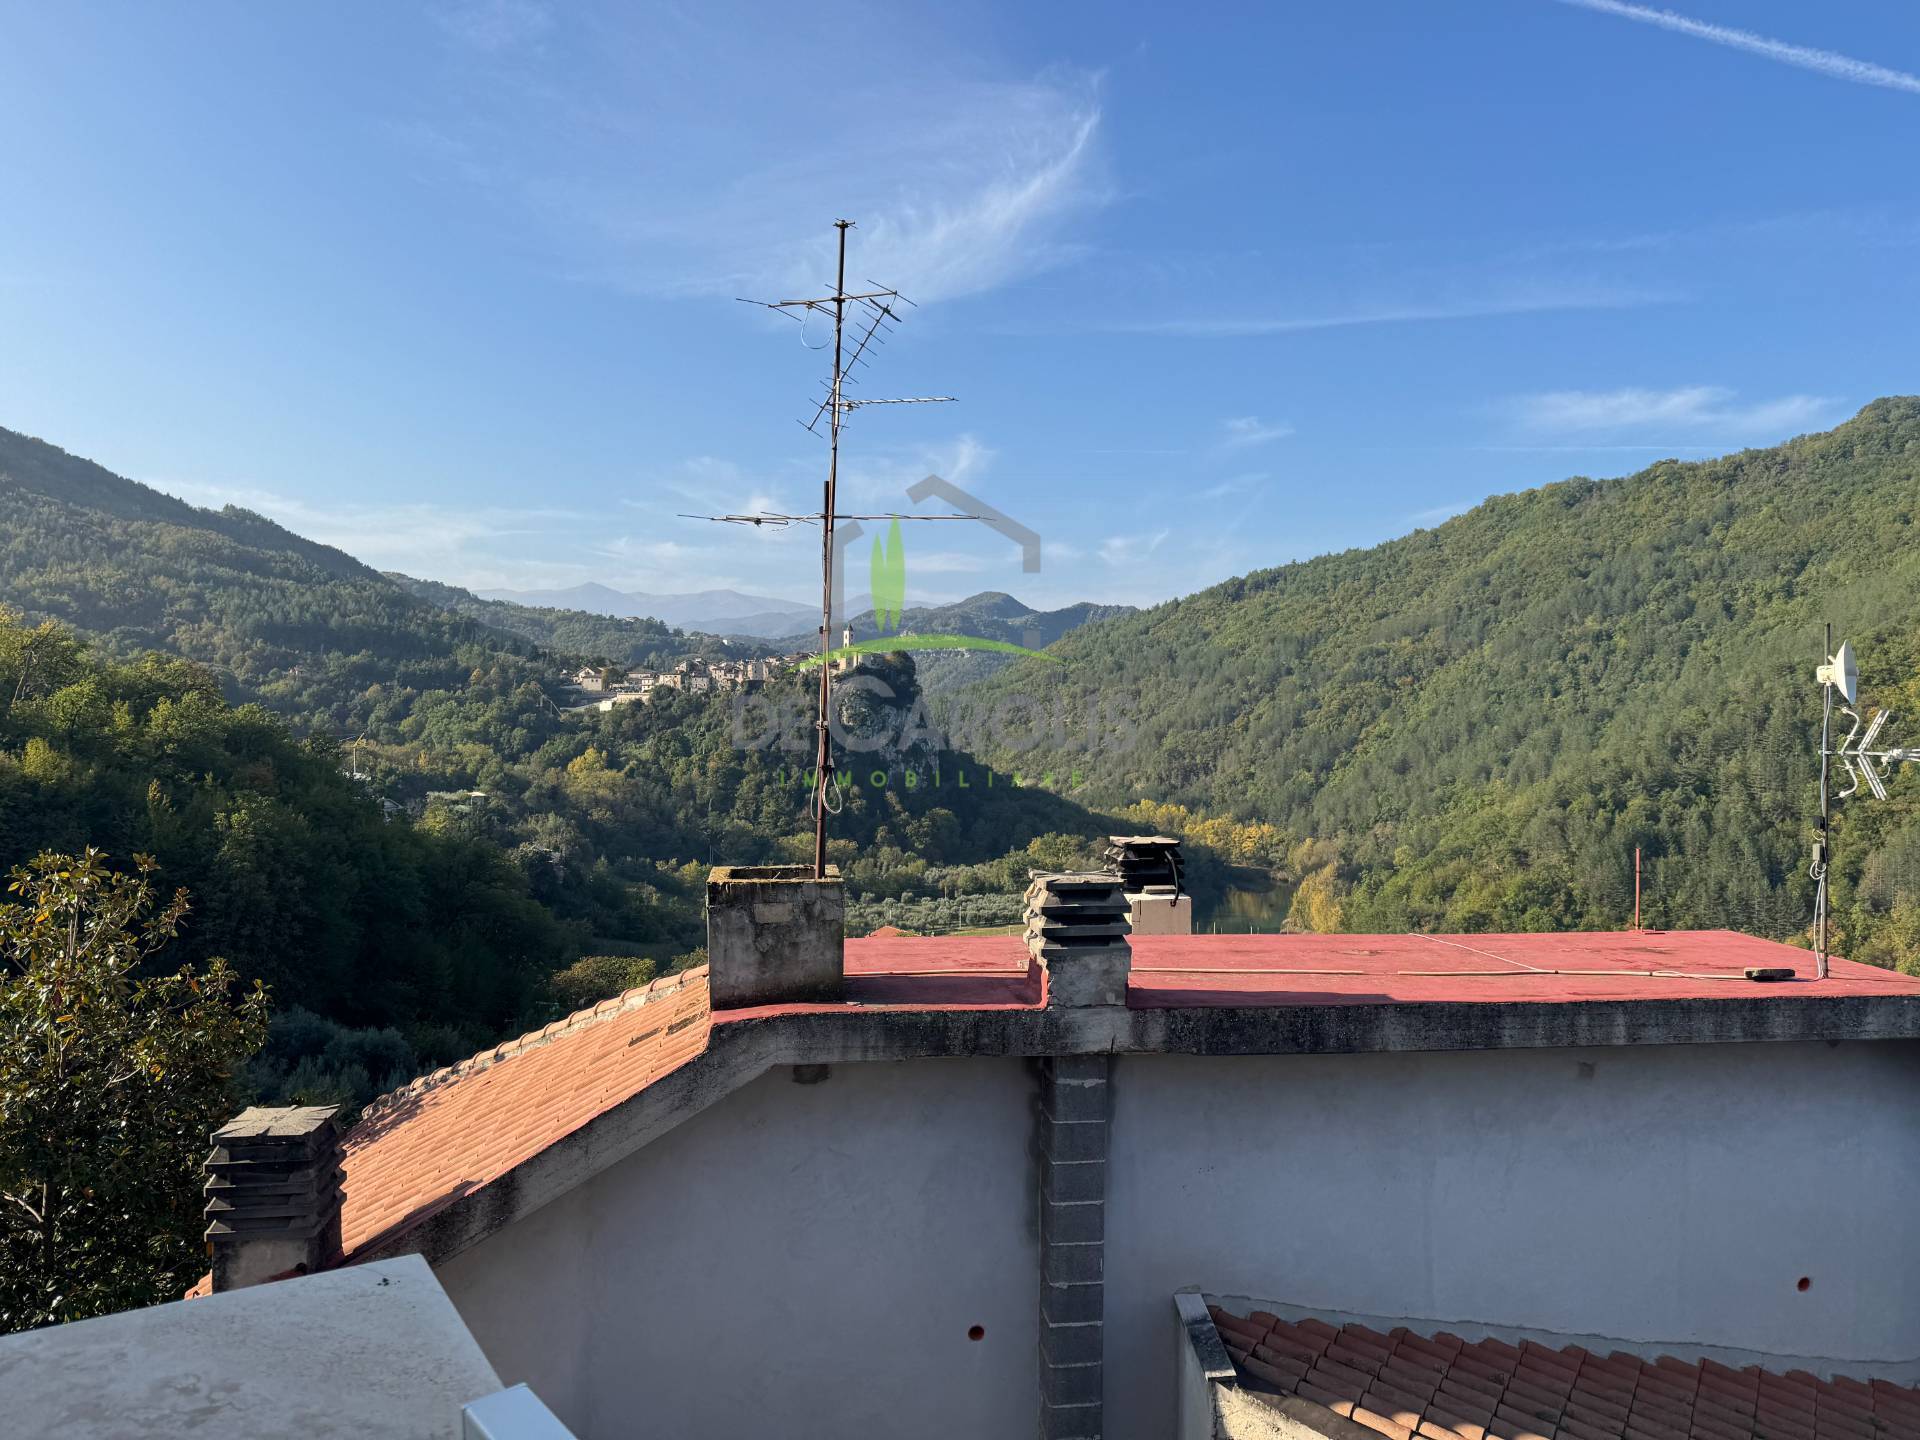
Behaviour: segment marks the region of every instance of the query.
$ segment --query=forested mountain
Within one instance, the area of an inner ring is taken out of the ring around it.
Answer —
[[[159,649],[210,665],[237,697],[256,698],[347,734],[368,726],[395,685],[424,691],[460,684],[477,664],[491,664],[527,684],[544,671],[532,644],[422,601],[342,552],[306,540],[255,514],[233,506],[217,511],[195,508],[37,440],[0,428],[0,600],[89,634],[118,656]]]
[[[1631,914],[1633,849],[1645,847],[1649,919],[1661,925],[1731,925],[1781,937],[1801,933],[1810,913],[1809,855],[1819,698],[1812,676],[1826,619],[1861,652],[1866,700],[1903,710],[1909,744],[1920,740],[1920,399],[1881,399],[1835,431],[1701,463],[1662,462],[1628,479],[1568,481],[1494,499],[1438,527],[1381,545],[1251,574],[1161,607],[1074,630],[1053,651],[1065,664],[1023,662],[985,687],[1079,709],[1102,695],[1126,700],[1138,743],[1089,755],[1081,795],[1095,805],[1150,797],[1273,822],[1292,837],[1303,886],[1295,916],[1324,927],[1489,929],[1622,924]],[[1883,961],[1920,954],[1920,777],[1905,774],[1884,806],[1861,798],[1842,806],[1838,876],[1841,928],[1854,955]]]

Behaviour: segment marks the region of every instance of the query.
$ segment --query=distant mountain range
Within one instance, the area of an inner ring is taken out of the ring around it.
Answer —
[[[685,632],[762,639],[787,652],[814,648],[820,611],[815,605],[723,588],[678,594],[625,591],[591,582],[559,589],[537,590],[498,589],[474,592],[480,599],[530,609],[588,613],[627,619],[649,619]],[[958,634],[1043,648],[1088,621],[1129,613],[1132,607],[1082,603],[1050,611],[1036,610],[1004,592],[984,592],[949,604],[908,608],[893,631],[904,634]],[[1006,663],[1005,656],[961,653],[921,657],[921,670],[933,689],[945,689],[994,672]],[[870,595],[847,596],[843,607],[858,640],[880,635]],[[477,606],[450,604],[448,587],[437,587],[430,595],[420,582],[407,582],[414,592],[500,625],[502,617],[482,615]],[[501,626],[532,637],[535,632],[524,623]]]
[[[481,598],[509,602],[521,606],[589,612],[624,618],[651,618],[673,628],[717,634],[749,635],[772,639],[808,629],[808,621],[819,613],[817,608],[799,602],[725,589],[669,594],[617,590],[596,582],[558,589],[538,590],[495,589],[476,592]]]

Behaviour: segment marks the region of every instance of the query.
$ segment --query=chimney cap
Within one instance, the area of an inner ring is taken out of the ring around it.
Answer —
[[[216,1143],[224,1141],[274,1141],[303,1140],[323,1134],[332,1126],[340,1107],[336,1106],[279,1107],[254,1106],[246,1109],[213,1132],[212,1138]]]

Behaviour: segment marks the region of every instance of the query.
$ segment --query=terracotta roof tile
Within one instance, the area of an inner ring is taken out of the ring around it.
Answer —
[[[707,973],[704,967],[654,981],[410,1083],[375,1102],[342,1141],[345,1200],[342,1212],[342,1247],[345,1260],[422,1222],[460,1197],[498,1178],[705,1051],[710,1022]]]
[[[1394,1440],[1665,1440],[1920,1440],[1920,1390],[1879,1379],[1822,1381],[1803,1371],[1781,1373],[1664,1356],[1651,1363],[1621,1352],[1599,1357],[1574,1345],[1559,1350],[1527,1341],[1518,1348],[1491,1338],[1469,1343],[1443,1331],[1423,1336],[1401,1327],[1388,1336],[1359,1325],[1336,1327],[1312,1316],[1290,1322],[1263,1310],[1244,1317],[1215,1306],[1209,1308],[1240,1374],[1265,1389],[1306,1398]]]

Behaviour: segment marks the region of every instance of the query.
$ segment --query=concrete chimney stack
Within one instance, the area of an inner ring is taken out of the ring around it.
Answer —
[[[1044,974],[1045,1003],[1049,1009],[1124,1005],[1131,963],[1126,899],[1118,877],[1102,873],[1037,875],[1026,892],[1026,941],[1030,957]]]
[[[213,1291],[227,1291],[323,1268],[340,1253],[341,1170],[337,1107],[250,1108],[213,1133],[206,1188]]]
[[[825,878],[815,880],[810,866],[789,865],[756,867],[717,867],[710,872],[707,899],[708,968],[711,1003],[717,1009],[769,1004],[840,1001],[844,992],[844,893],[838,866],[827,866]]]

